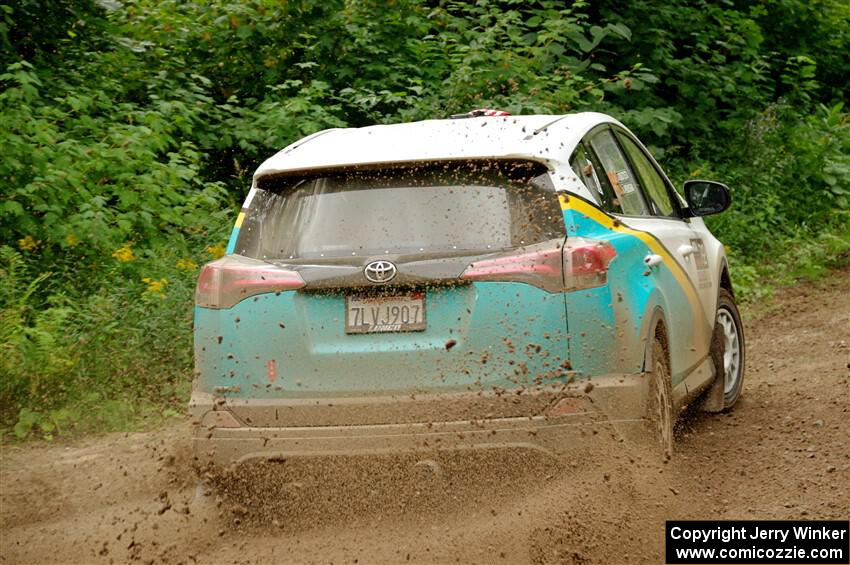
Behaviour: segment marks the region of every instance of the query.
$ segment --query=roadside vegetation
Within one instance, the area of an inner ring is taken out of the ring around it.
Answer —
[[[182,413],[191,380],[192,298],[199,265],[224,253],[224,243],[254,168],[265,158],[297,138],[325,128],[438,118],[480,107],[496,107],[517,114],[598,110],[618,117],[644,139],[678,185],[689,177],[726,181],[733,191],[733,209],[708,223],[729,247],[736,291],[743,301],[763,301],[775,284],[816,276],[848,263],[850,249],[850,115],[845,105],[850,87],[850,4],[842,0],[617,2],[481,0],[475,3],[434,0],[290,1],[81,0],[74,2],[20,0],[0,5],[0,397],[0,431],[6,438],[49,437],[80,431],[126,429]]]

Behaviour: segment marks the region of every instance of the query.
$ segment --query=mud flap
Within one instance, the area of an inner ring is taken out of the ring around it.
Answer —
[[[721,324],[715,323],[711,343],[710,353],[714,370],[714,380],[709,388],[704,394],[699,405],[700,410],[706,412],[721,412],[725,407],[724,391],[725,379],[725,374],[723,358],[725,346],[723,330]]]

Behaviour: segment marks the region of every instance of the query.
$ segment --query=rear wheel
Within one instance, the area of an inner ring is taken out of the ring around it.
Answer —
[[[729,409],[736,403],[740,396],[743,384],[745,357],[745,348],[742,322],[737,306],[731,294],[726,289],[721,289],[719,294],[716,321],[722,330],[723,338],[723,344],[722,367],[716,368],[724,374],[724,409]]]
[[[649,437],[652,449],[658,452],[665,458],[671,458],[673,450],[673,427],[674,413],[672,399],[672,386],[669,357],[666,333],[663,326],[659,324],[656,329],[655,335],[653,339],[651,357],[651,372],[647,373],[650,379],[649,386],[646,417]]]

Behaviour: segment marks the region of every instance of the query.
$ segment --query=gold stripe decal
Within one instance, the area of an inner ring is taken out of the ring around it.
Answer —
[[[649,233],[629,228],[599,209],[574,196],[558,195],[562,210],[571,210],[586,216],[607,229],[636,237],[646,244],[652,252],[662,257],[663,261],[679,284],[686,295],[695,314],[706,323],[705,314],[693,283],[682,267],[661,243]]]
[[[245,212],[240,212],[236,220],[235,224],[235,228],[241,228],[241,226],[244,220],[245,216]]]

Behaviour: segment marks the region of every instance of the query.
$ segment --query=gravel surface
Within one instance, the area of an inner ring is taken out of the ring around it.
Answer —
[[[117,434],[65,443],[2,446],[0,456],[0,563],[472,563],[662,563],[664,520],[669,519],[848,519],[850,507],[850,272],[841,272],[818,284],[803,284],[782,291],[772,305],[746,324],[749,357],[743,396],[734,412],[717,415],[686,412],[680,421],[674,459],[663,465],[613,440],[599,439],[591,455],[579,461],[536,461],[522,454],[482,455],[446,462],[438,477],[427,464],[415,468],[405,459],[315,465],[211,479],[216,488],[203,487],[190,462],[187,423],[148,433]]]

